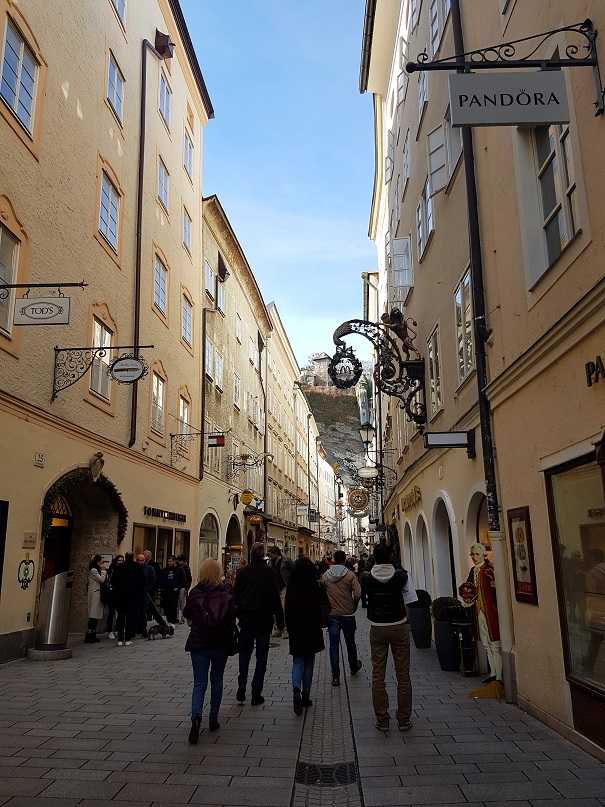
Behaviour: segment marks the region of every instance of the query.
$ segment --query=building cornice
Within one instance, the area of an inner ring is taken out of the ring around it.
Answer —
[[[377,0],[366,0],[362,41],[359,82],[359,92],[363,94],[367,91],[372,49],[375,18]]]
[[[209,119],[214,118],[214,109],[207,88],[188,29],[182,10],[180,6],[179,0],[168,0],[177,28],[183,44],[184,51],[190,66],[192,73],[200,94],[204,108]]]

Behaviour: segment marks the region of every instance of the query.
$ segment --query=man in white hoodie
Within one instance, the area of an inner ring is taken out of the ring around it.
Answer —
[[[361,669],[362,663],[358,658],[355,636],[356,626],[355,614],[361,594],[361,587],[355,574],[345,566],[346,556],[344,551],[339,550],[334,553],[334,563],[324,574],[321,578],[326,590],[331,608],[328,618],[328,629],[330,641],[330,658],[332,673],[332,686],[340,686],[340,670],[339,655],[341,630],[344,636],[351,674],[354,675]]]
[[[362,587],[367,600],[367,616],[370,623],[370,642],[372,665],[372,693],[377,729],[384,732],[388,731],[390,722],[388,697],[385,684],[385,677],[389,648],[392,653],[397,681],[397,718],[399,730],[406,731],[411,728],[412,690],[409,672],[410,658],[410,636],[405,607],[404,594],[408,580],[408,573],[402,569],[396,569],[392,563],[392,548],[382,543],[374,547],[375,563],[370,572],[363,575]]]

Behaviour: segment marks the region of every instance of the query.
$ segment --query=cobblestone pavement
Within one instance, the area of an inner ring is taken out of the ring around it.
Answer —
[[[364,807],[453,804],[526,807],[605,807],[605,766],[512,706],[468,699],[469,680],[439,670],[433,649],[413,653],[415,729],[404,735],[393,729],[386,737],[375,731],[371,709],[366,620],[360,614],[358,635],[364,667],[356,678],[344,678],[340,689],[331,688],[327,653],[318,660],[312,707],[302,719],[292,714],[287,641],[273,641],[262,707],[240,706],[235,701],[236,659],[229,660],[219,733],[202,733],[198,747],[187,744],[191,675],[189,657],[182,651],[187,629],[178,627],[175,639],[151,642],[139,641],[131,648],[118,648],[106,640],[97,645],[76,647],[72,660],[50,663],[15,662],[0,667],[0,807],[105,807],[164,807],[181,804],[245,807]]]

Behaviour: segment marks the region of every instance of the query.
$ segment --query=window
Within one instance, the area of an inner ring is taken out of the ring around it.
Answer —
[[[214,376],[214,346],[212,340],[208,337],[206,337],[205,350],[205,373],[208,378],[212,380]]]
[[[428,100],[428,74],[425,70],[418,73],[418,118],[421,122]]]
[[[406,136],[403,147],[403,156],[402,160],[403,174],[403,194],[407,186],[407,183],[410,177],[410,151],[409,144],[410,134],[408,129]]]
[[[118,245],[119,217],[120,197],[118,192],[106,173],[103,170],[101,182],[100,208],[99,215],[99,232],[113,249],[117,253]]]
[[[419,21],[420,13],[420,9],[422,0],[410,0],[410,30],[413,31],[416,27]]]
[[[167,296],[168,270],[160,258],[156,254],[154,269],[154,305],[164,314],[166,314],[167,308]]]
[[[95,355],[91,367],[90,389],[109,401],[110,395],[110,377],[108,373],[108,369],[111,359],[110,349],[113,333],[98,319],[94,317],[93,328],[93,347],[98,348],[108,348],[104,355]]]
[[[179,434],[189,434],[190,422],[190,404],[188,400],[181,395],[179,398]]]
[[[188,132],[185,130],[184,139],[184,167],[189,178],[192,179],[193,173],[193,158],[194,148],[192,140]]]
[[[470,271],[467,271],[455,292],[456,339],[458,358],[458,368],[459,380],[463,381],[469,374],[474,366],[473,326],[472,317],[472,304]]]
[[[402,184],[401,175],[398,173],[396,183],[394,205],[395,203],[394,212],[396,225],[394,226],[396,230],[400,220],[400,207],[402,192]]]
[[[37,72],[37,63],[33,53],[11,20],[7,17],[2,74],[0,86],[0,96],[30,134],[33,130],[33,111]]]
[[[223,371],[224,367],[223,356],[219,351],[215,349],[214,354],[214,379],[217,389],[223,391]]]
[[[431,0],[429,11],[430,32],[431,52],[432,56],[435,57],[439,49],[442,37],[450,10],[451,0]]]
[[[446,187],[448,180],[447,155],[444,132],[444,128],[440,126],[427,134],[428,164],[431,191],[433,195]]]
[[[166,211],[168,211],[169,203],[169,173],[162,159],[159,157],[158,164],[158,197]]]
[[[427,341],[427,348],[429,376],[429,393],[431,413],[434,414],[441,409],[442,405],[441,377],[440,370],[439,339],[439,332],[436,327]]]
[[[0,286],[15,283],[15,279],[17,271],[18,241],[6,227],[0,223]],[[0,297],[0,331],[10,335],[12,329],[14,304],[14,290],[11,290],[6,298]]]
[[[217,284],[217,309],[224,313],[225,307],[225,290],[223,281],[219,281]]]
[[[152,381],[152,421],[151,426],[153,430],[161,434],[164,430],[165,391],[165,381],[154,371]]]
[[[421,196],[416,209],[416,231],[418,258],[421,259],[428,243],[430,236],[434,229],[434,223],[433,208],[430,187],[430,179],[427,177]]]
[[[107,99],[119,120],[122,121],[123,117],[124,77],[112,53],[110,52],[108,72],[107,95]]]
[[[208,262],[204,260],[204,287],[207,294],[213,299],[215,295],[215,275],[214,271]]]
[[[391,263],[391,268],[388,275],[388,297],[390,306],[402,309],[406,302],[409,293],[413,285],[413,278],[411,256],[411,237],[393,239],[393,251]]]
[[[191,347],[193,343],[193,326],[192,305],[189,299],[185,295],[182,298],[182,339]]]
[[[404,70],[398,74],[397,81],[397,107],[404,103],[407,92],[407,89],[409,81],[408,75]],[[402,63],[401,67],[405,66]]]
[[[241,407],[241,381],[240,377],[238,373],[234,373],[233,378],[233,400],[234,406],[240,409]]]
[[[556,124],[548,126],[541,126],[534,129],[533,135],[537,169],[537,177],[542,215],[542,227],[549,266],[557,260],[565,246],[574,238],[578,231],[577,196],[570,137],[570,131],[567,125]]]
[[[395,146],[393,131],[389,130],[387,134],[387,155],[385,158],[385,166],[384,170],[385,174],[385,183],[389,183],[392,178],[394,168]]]
[[[242,323],[241,316],[236,312],[235,331],[235,336],[240,345],[242,341]]]
[[[121,21],[124,23],[125,19],[125,12],[126,0],[112,0],[112,3]]]
[[[191,230],[192,220],[190,216],[185,208],[183,208],[183,243],[187,250],[191,252],[192,239],[191,234]]]
[[[169,86],[164,73],[162,69],[160,72],[160,88],[159,111],[168,128],[170,127],[171,117],[171,112],[172,92]]]
[[[450,112],[449,106],[444,119],[444,130],[447,155],[448,175],[451,178],[462,154],[463,149],[462,138],[462,131],[460,127],[454,127],[451,125]]]

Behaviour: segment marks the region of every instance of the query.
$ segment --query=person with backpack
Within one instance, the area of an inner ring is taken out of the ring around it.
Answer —
[[[356,623],[355,614],[361,594],[361,587],[354,573],[345,565],[346,559],[345,551],[337,550],[334,554],[334,563],[324,574],[321,579],[326,591],[331,607],[331,611],[328,620],[328,629],[330,644],[330,659],[332,675],[332,686],[340,686],[340,636],[342,631],[346,645],[349,665],[352,675],[357,674],[361,668],[362,663],[358,656],[357,647],[355,641]]]
[[[372,695],[377,729],[385,733],[390,729],[389,702],[385,684],[385,675],[389,649],[392,653],[397,681],[397,718],[399,731],[408,731],[411,727],[412,689],[409,671],[410,661],[410,635],[404,600],[404,594],[409,576],[404,569],[394,569],[391,546],[381,543],[374,547],[374,564],[370,572],[363,573],[362,589],[367,599],[367,615],[370,626],[370,643],[372,667]]]
[[[209,558],[201,563],[198,584],[189,592],[184,610],[184,615],[191,629],[184,649],[191,654],[194,679],[192,695],[191,726],[188,740],[190,744],[198,744],[204,701],[210,676],[210,690],[209,730],[213,732],[219,729],[218,715],[222,699],[224,673],[228,656],[235,652],[235,602],[232,594],[222,581],[223,569],[217,560]]]
[[[330,607],[324,588],[318,582],[314,564],[309,558],[301,557],[295,563],[285,595],[285,621],[288,629],[290,654],[293,658],[292,669],[293,707],[296,715],[301,715],[304,708],[310,707],[312,703],[309,696],[312,682],[316,652],[324,651],[323,627],[325,627]]]
[[[256,663],[252,683],[252,695],[251,702],[253,706],[262,704],[264,700],[262,692],[268,657],[271,633],[274,619],[279,630],[284,631],[284,615],[279,591],[273,570],[268,567],[265,561],[264,543],[258,542],[252,545],[249,565],[239,571],[235,579],[234,594],[240,630],[239,645],[239,673],[236,699],[242,704],[246,699],[246,689],[250,662],[253,650],[256,645]]]
[[[275,576],[275,580],[281,597],[282,609],[284,606],[287,587],[293,568],[292,562],[288,559],[283,558],[281,550],[275,545],[269,548],[268,553],[270,561],[270,566]],[[288,638],[288,634],[287,629],[280,631],[276,625],[273,635],[274,638]]]

